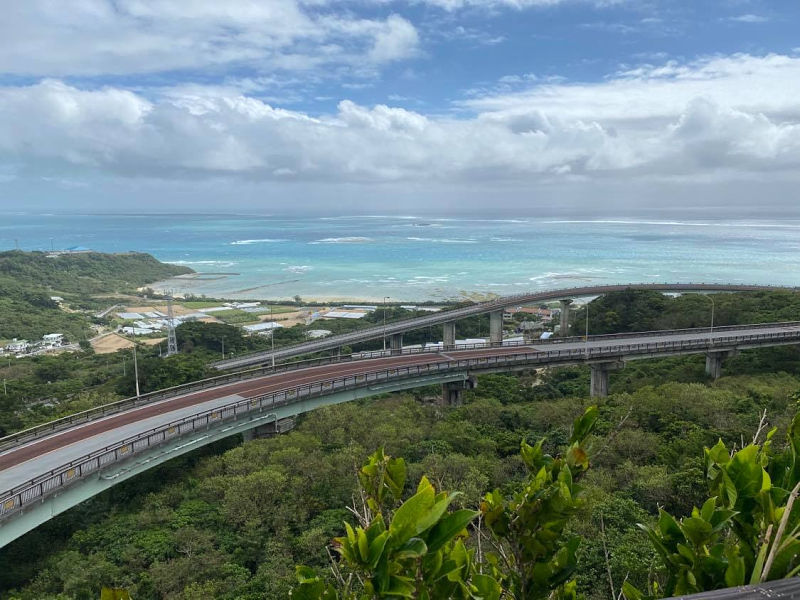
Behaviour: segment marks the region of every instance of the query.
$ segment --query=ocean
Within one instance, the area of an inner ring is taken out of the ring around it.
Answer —
[[[375,301],[421,301],[471,297],[592,284],[642,282],[735,282],[800,286],[800,221],[682,221],[623,219],[598,220],[530,218],[489,219],[383,215],[330,217],[292,217],[261,215],[45,215],[0,213],[0,249],[47,250],[79,246],[105,252],[137,251],[150,253],[161,261],[189,266],[202,275],[188,279],[175,279],[155,287],[213,297],[269,299],[352,299]]]

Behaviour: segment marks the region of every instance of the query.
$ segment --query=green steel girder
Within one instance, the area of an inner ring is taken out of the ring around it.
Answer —
[[[318,397],[301,400],[281,406],[264,408],[259,412],[247,413],[236,419],[215,423],[206,429],[175,438],[152,448],[138,452],[125,461],[114,463],[105,469],[93,473],[25,508],[0,524],[0,549],[13,541],[59,514],[120,483],[172,459],[224,438],[239,434],[264,424],[305,413],[324,406],[329,406],[382,394],[425,386],[466,380],[468,376],[465,371],[402,380],[342,391]]]

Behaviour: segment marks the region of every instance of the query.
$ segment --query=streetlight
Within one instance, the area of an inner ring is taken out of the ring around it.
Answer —
[[[713,336],[714,321],[715,309],[715,303],[711,294],[699,294],[702,296],[710,300],[712,306],[711,311],[711,320],[709,336],[710,336],[710,345],[713,345],[714,341]]]
[[[274,343],[275,324],[273,320],[273,306],[274,305],[270,304],[270,319],[271,327],[270,331],[271,349],[271,359],[272,367],[274,370],[275,366]],[[307,332],[307,325],[306,330]]]
[[[584,339],[586,343],[588,343],[589,331],[589,303],[591,302],[584,299],[575,299],[582,303],[585,308],[586,312],[585,333]]]
[[[386,351],[386,300],[391,298],[387,296],[383,298],[383,350]]]
[[[136,346],[135,329],[135,325],[131,328],[133,337],[133,349],[134,369],[135,383],[136,397],[139,398],[140,396],[139,380],[138,373],[138,366]]]

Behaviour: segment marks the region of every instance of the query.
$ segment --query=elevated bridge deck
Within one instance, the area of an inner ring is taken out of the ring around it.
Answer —
[[[733,284],[677,283],[632,283],[630,284],[591,286],[532,292],[501,297],[497,299],[451,310],[442,311],[423,316],[366,328],[354,332],[327,337],[323,339],[305,342],[270,351],[254,353],[212,363],[213,367],[220,370],[233,370],[287,359],[292,357],[335,349],[350,345],[427,327],[452,323],[467,317],[500,311],[509,308],[558,300],[591,297],[629,289],[658,291],[666,293],[687,292],[742,292],[788,290],[795,291],[799,289],[773,286]]]
[[[412,353],[357,360],[327,359],[221,377],[177,388],[169,394],[130,399],[0,439],[0,548],[54,515],[123,480],[202,445],[326,405],[419,386],[467,381],[479,373],[524,370],[571,364],[588,364],[607,379],[607,367],[638,359],[692,353],[720,356],[750,348],[800,343],[800,323],[778,323],[695,331],[686,330],[567,340],[563,342]]]

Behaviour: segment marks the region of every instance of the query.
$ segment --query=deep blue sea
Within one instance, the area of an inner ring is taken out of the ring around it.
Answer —
[[[138,251],[150,253],[163,261],[186,265],[206,275],[193,279],[172,280],[166,286],[178,294],[187,292],[233,298],[289,298],[297,294],[306,299],[345,299],[422,301],[492,293],[503,294],[558,287],[606,283],[649,282],[737,282],[800,285],[800,221],[668,221],[625,219],[601,220],[437,218],[408,216],[364,216],[292,218],[271,216],[169,215],[58,215],[0,214],[0,249],[46,250],[81,246],[104,252]]]

